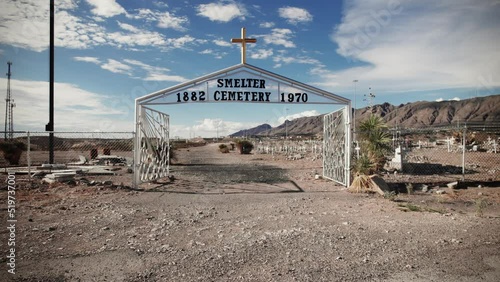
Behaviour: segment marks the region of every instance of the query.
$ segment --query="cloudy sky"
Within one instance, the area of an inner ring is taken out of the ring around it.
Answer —
[[[500,93],[500,0],[422,0],[282,1],[247,0],[243,1],[187,1],[57,0],[56,4],[55,95],[55,131],[133,131],[134,99],[240,63],[240,45],[230,43],[230,39],[240,37],[240,28],[247,27],[247,37],[256,38],[258,43],[248,45],[247,60],[250,64],[353,100],[356,87],[356,108],[367,106],[364,96],[371,91],[375,96],[374,103],[387,102],[397,104],[423,100],[463,99]],[[0,69],[7,71],[7,62],[12,61],[12,94],[15,101],[14,118],[16,130],[43,131],[48,120],[49,40],[49,1],[25,0],[2,0],[0,14]],[[211,136],[228,134],[244,128],[264,123],[278,125],[286,119],[329,112],[336,109],[334,105],[323,106],[303,104],[293,105],[215,104],[165,105],[162,110],[171,116],[172,136]],[[6,93],[7,78],[0,77],[0,96]]]

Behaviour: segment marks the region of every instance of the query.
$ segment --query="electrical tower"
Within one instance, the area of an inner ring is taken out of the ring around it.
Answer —
[[[369,92],[371,93],[363,95],[365,96],[364,102],[365,100],[368,104],[368,108],[370,108],[371,109],[373,105],[373,99],[376,97],[375,94],[372,93],[371,87],[369,87]]]
[[[5,140],[12,140],[13,138],[13,133],[14,129],[13,122],[13,109],[15,106],[14,99],[12,99],[11,94],[10,82],[11,74],[11,68],[12,62],[7,62],[8,66],[8,70],[7,77],[8,78],[7,83],[6,107],[5,118],[5,137],[4,135]]]

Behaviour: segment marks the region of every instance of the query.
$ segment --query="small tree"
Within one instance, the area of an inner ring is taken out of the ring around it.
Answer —
[[[251,154],[249,153],[253,150],[254,146],[251,142],[246,140],[242,140],[237,142],[237,146],[240,152],[240,154]]]
[[[3,141],[5,142],[0,142],[0,149],[3,153],[4,158],[8,161],[10,165],[19,165],[19,161],[23,150],[26,150],[26,146],[27,145],[22,142],[16,141]]]
[[[220,152],[225,153],[229,153],[229,149],[227,145],[225,144],[220,144],[219,147]]]

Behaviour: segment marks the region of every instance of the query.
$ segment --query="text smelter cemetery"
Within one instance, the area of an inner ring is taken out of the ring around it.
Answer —
[[[222,101],[257,102],[271,102],[271,98],[272,92],[266,90],[266,79],[242,78],[230,78],[228,79],[217,79],[216,89],[211,96],[213,101],[219,102]],[[177,103],[190,102],[202,102],[207,101],[207,92],[200,90],[195,91],[186,91],[177,93]],[[287,93],[281,92],[278,97],[277,102],[290,103],[306,103],[308,100],[308,93]],[[262,91],[244,91],[222,90],[229,88],[249,88]]]

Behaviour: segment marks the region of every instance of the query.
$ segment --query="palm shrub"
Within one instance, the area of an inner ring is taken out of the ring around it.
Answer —
[[[380,116],[371,115],[368,119],[360,123],[359,130],[359,136],[361,144],[361,153],[367,156],[372,164],[373,171],[369,173],[375,173],[381,170],[384,166],[387,160],[385,155],[390,152],[390,145],[391,141],[389,133],[387,131],[387,126]]]
[[[390,150],[390,146],[389,145],[391,141],[389,134],[387,132],[387,127],[382,119],[377,116],[371,115],[368,119],[360,123],[358,135],[361,149],[359,158],[354,159],[352,169],[354,176],[352,184],[349,188],[349,191],[354,192],[373,192],[374,183],[373,182],[369,175],[375,174],[383,168],[387,160],[385,156]]]

